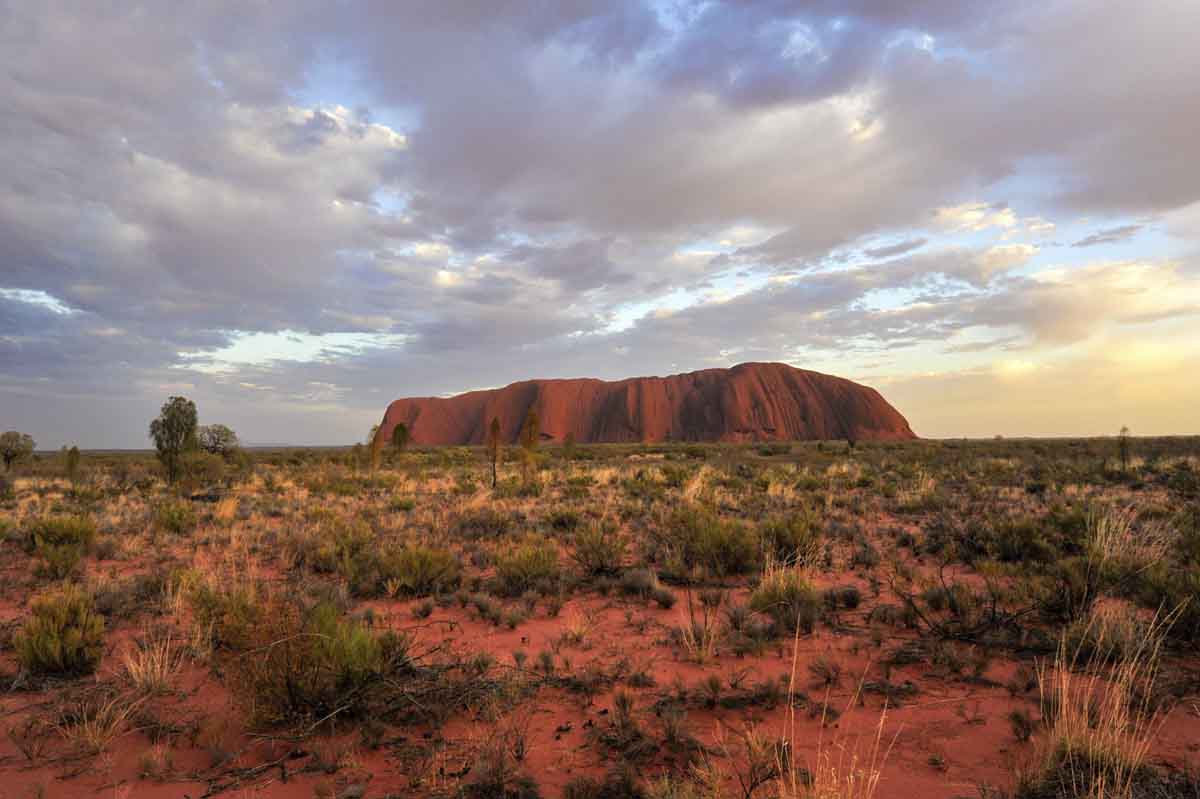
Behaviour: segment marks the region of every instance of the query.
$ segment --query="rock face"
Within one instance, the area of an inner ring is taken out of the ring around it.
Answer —
[[[526,380],[498,389],[475,391],[447,398],[403,398],[389,404],[375,441],[388,442],[398,422],[405,422],[415,445],[473,445],[483,443],[492,418],[499,418],[504,439],[513,444],[531,407],[539,414],[543,440],[561,441],[571,432],[579,443],[618,442],[701,441],[742,442],[817,439],[893,440],[916,438],[904,417],[873,389],[844,379],[777,363],[746,363],[727,369],[710,369],[666,377],[643,377],[610,382],[593,379]]]

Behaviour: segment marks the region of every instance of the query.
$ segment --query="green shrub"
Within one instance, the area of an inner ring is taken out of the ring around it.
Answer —
[[[95,610],[93,596],[76,586],[64,585],[54,593],[35,599],[32,604],[32,615],[15,637],[14,644],[18,660],[25,669],[36,674],[75,676],[94,672],[104,652],[104,618]]]
[[[63,579],[76,572],[83,557],[91,549],[96,537],[96,528],[91,519],[85,516],[54,516],[40,519],[30,525],[25,538],[26,551],[41,558],[42,562],[38,568],[38,574],[54,579]]]
[[[390,593],[408,596],[426,596],[456,589],[461,581],[461,568],[457,557],[450,550],[417,544],[410,544],[396,552],[385,554],[381,568],[382,576]]]
[[[554,531],[568,532],[576,530],[583,523],[583,518],[578,512],[571,510],[560,510],[553,510],[547,517],[547,522]]]
[[[154,521],[156,526],[163,531],[178,535],[189,532],[195,528],[198,522],[198,517],[190,502],[183,500],[165,502],[156,507],[154,513]]]
[[[556,580],[560,572],[558,551],[554,544],[548,541],[529,541],[496,556],[496,575],[501,593],[511,597],[519,596],[528,590],[536,589]]]
[[[197,624],[211,631],[213,646],[239,651],[249,648],[255,638],[255,634],[265,615],[260,598],[247,586],[234,586],[219,588],[205,581],[196,581],[187,586],[186,594]]]
[[[44,546],[75,546],[86,552],[94,542],[96,535],[95,525],[89,517],[78,515],[44,517],[31,523],[26,533],[25,548],[27,553],[32,554],[39,552]]]
[[[760,545],[756,531],[741,522],[724,519],[698,506],[688,506],[676,510],[668,519],[660,536],[660,544],[667,557],[666,568],[675,578],[687,579],[692,571],[699,570],[718,578],[752,572],[758,566]]]
[[[822,534],[814,517],[809,512],[798,512],[785,517],[770,519],[761,523],[759,533],[764,549],[772,554],[779,562],[811,564],[816,563],[822,551]]]
[[[778,631],[811,633],[819,616],[822,603],[821,595],[813,587],[797,570],[782,568],[768,573],[752,594],[749,603],[752,610],[770,616],[775,623]]]
[[[334,714],[348,718],[363,715],[369,705],[371,691],[387,671],[407,665],[408,641],[393,634],[376,637],[360,624],[343,619],[333,606],[324,602],[306,611],[292,604],[274,599],[254,633],[250,649],[229,663],[230,682],[235,696],[241,699],[255,723],[269,727],[322,719]]]
[[[591,576],[615,575],[620,573],[625,552],[625,542],[614,524],[594,524],[575,534],[572,557],[586,575]]]
[[[501,537],[510,530],[512,520],[510,516],[497,510],[489,508],[462,514],[454,523],[454,530],[460,536],[469,540],[476,540]]]
[[[995,528],[994,535],[997,558],[1003,562],[1049,562],[1055,559],[1057,555],[1056,549],[1045,537],[1039,524],[1031,519],[1007,520]]]

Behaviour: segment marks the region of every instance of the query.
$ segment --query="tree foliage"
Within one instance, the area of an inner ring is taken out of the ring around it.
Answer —
[[[540,438],[540,420],[535,409],[530,408],[520,433],[519,440],[521,448],[523,477],[525,482],[529,483],[532,478],[537,448]]]
[[[159,416],[150,423],[149,434],[155,444],[157,455],[165,470],[168,482],[174,484],[180,475],[182,457],[185,452],[197,447],[197,412],[195,404],[185,397],[173,396],[162,406]]]
[[[77,446],[71,446],[65,453],[65,469],[68,479],[75,483],[78,476],[81,457],[80,451]]]
[[[240,448],[240,442],[236,433],[226,425],[221,424],[201,425],[197,430],[197,438],[200,448],[212,454],[224,457],[229,457]]]
[[[492,475],[492,487],[495,488],[497,483],[497,464],[500,452],[502,431],[500,422],[497,416],[493,418],[490,424],[486,441],[486,446],[491,467]]]
[[[392,430],[391,439],[392,445],[398,453],[402,453],[408,446],[410,439],[410,433],[406,424],[402,422],[398,422]]]
[[[0,435],[0,456],[4,461],[6,471],[10,469],[13,463],[32,455],[35,447],[35,442],[31,436],[15,431],[8,431]]]

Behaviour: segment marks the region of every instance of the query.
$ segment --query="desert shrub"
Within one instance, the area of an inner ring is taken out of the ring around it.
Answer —
[[[201,450],[192,450],[184,453],[179,457],[180,471],[185,489],[192,490],[197,488],[216,485],[224,481],[226,474],[226,462],[221,456]]]
[[[462,514],[454,522],[453,529],[457,535],[469,540],[476,540],[502,537],[510,530],[512,523],[512,517],[496,509],[484,508],[478,510]]]
[[[527,498],[534,498],[541,495],[543,486],[537,479],[521,480],[513,479],[498,482],[493,491],[493,496],[498,499]]]
[[[516,597],[529,590],[536,589],[556,580],[560,572],[558,551],[553,542],[544,541],[528,541],[498,554],[496,560],[496,575],[499,591],[506,596]]]
[[[1033,519],[1005,520],[994,529],[994,539],[997,558],[1003,562],[1015,562],[1019,563],[1034,562],[1042,563],[1054,560],[1058,554],[1055,548],[1045,537],[1041,526]]]
[[[456,589],[461,581],[461,567],[456,556],[447,549],[416,544],[410,544],[395,552],[384,555],[381,566],[382,576],[390,593],[408,596],[426,596]]]
[[[759,541],[755,530],[740,522],[724,519],[699,506],[685,506],[672,513],[656,536],[665,574],[677,579],[688,580],[693,572],[699,570],[719,578],[752,572],[759,563]]]
[[[194,529],[198,521],[197,515],[190,502],[180,500],[164,502],[156,507],[154,513],[154,521],[156,526],[163,531],[178,535],[188,532]]]
[[[388,503],[389,510],[396,512],[407,512],[411,511],[416,507],[416,503],[414,499],[406,497],[395,497]]]
[[[625,542],[614,524],[592,524],[575,535],[571,556],[585,574],[589,576],[615,575],[620,573],[625,552]]]
[[[338,517],[323,520],[317,530],[298,542],[295,557],[297,565],[306,565],[318,573],[337,574],[345,579],[350,590],[356,596],[378,596],[383,592],[389,575],[385,556],[370,525],[360,519],[349,520]]]
[[[307,610],[286,602],[272,599],[260,625],[254,630],[250,649],[229,662],[230,684],[256,723],[265,726],[287,725],[326,718],[335,713],[343,717],[361,716],[369,705],[370,691],[387,671],[407,665],[407,641],[392,634],[376,637],[360,624],[344,619],[334,606],[324,603]]]
[[[38,570],[41,575],[54,579],[62,579],[76,572],[85,554],[91,549],[96,537],[96,527],[88,516],[53,516],[40,519],[32,523],[26,532],[25,541],[26,552],[37,555],[42,560]]]
[[[821,596],[798,570],[791,568],[777,568],[768,572],[750,597],[750,609],[770,616],[780,631],[797,631],[811,633],[819,616],[822,604]]]
[[[103,653],[105,624],[103,618],[95,609],[92,596],[79,587],[64,584],[58,591],[33,600],[31,609],[32,615],[15,637],[14,644],[18,660],[25,669],[36,674],[73,676],[91,673],[99,663]]]
[[[86,551],[94,542],[96,535],[96,528],[94,523],[89,517],[80,515],[60,515],[46,517],[36,520],[30,524],[26,532],[25,541],[26,552],[30,554],[36,553],[46,546],[74,546]]]
[[[208,581],[199,579],[193,573],[183,576],[183,588],[197,624],[210,631],[213,646],[239,651],[250,647],[255,638],[255,632],[265,616],[265,610],[257,593],[248,585],[217,586]]]
[[[568,532],[576,530],[583,522],[583,517],[577,512],[572,510],[556,509],[547,515],[547,523],[554,531]]]
[[[796,512],[787,516],[766,520],[759,526],[759,533],[764,549],[772,554],[776,560],[787,563],[815,564],[820,556],[822,547],[822,537],[821,532],[812,515],[807,512]]]

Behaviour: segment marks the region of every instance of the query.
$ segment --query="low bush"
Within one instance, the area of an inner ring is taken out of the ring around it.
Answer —
[[[45,675],[77,676],[92,673],[99,663],[104,650],[104,637],[105,625],[103,618],[96,610],[92,596],[77,586],[65,585],[55,592],[35,599],[32,604],[32,615],[13,639],[18,661],[30,673]]]
[[[512,523],[511,516],[495,509],[487,508],[459,515],[453,526],[454,532],[459,536],[469,540],[476,540],[502,537],[510,530]]]
[[[496,574],[499,592],[509,597],[517,597],[529,590],[544,589],[559,578],[560,571],[558,551],[554,544],[548,541],[529,541],[498,554],[496,558]]]
[[[571,556],[587,576],[610,576],[620,573],[625,552],[625,542],[616,526],[610,524],[594,524],[575,534]]]
[[[54,579],[63,579],[75,573],[78,569],[82,559],[92,547],[96,537],[96,527],[88,516],[53,516],[40,519],[32,523],[26,532],[25,541],[26,551],[43,559],[37,570],[40,575]]]
[[[822,545],[822,534],[814,517],[808,512],[797,512],[784,517],[780,517],[767,520],[760,525],[759,532],[763,547],[778,561],[791,564],[796,563],[810,565],[815,564],[821,555]]]
[[[447,549],[417,544],[410,544],[397,551],[383,556],[381,566],[381,574],[390,595],[426,596],[456,589],[461,581],[461,567],[456,556]]]
[[[197,515],[191,503],[183,500],[165,502],[157,506],[154,512],[154,521],[157,528],[166,532],[179,535],[189,532],[196,527],[198,520]]]
[[[45,517],[32,522],[27,529],[25,537],[25,548],[27,553],[32,554],[39,552],[46,546],[73,546],[85,551],[93,545],[96,535],[96,528],[94,523],[89,517],[80,515],[62,515]]]
[[[699,506],[685,506],[672,513],[656,536],[657,554],[663,566],[665,575],[681,580],[689,580],[697,571],[719,578],[752,572],[758,565],[760,552],[758,535],[754,529],[738,521],[724,519]]]
[[[272,600],[261,624],[254,630],[250,650],[229,662],[230,684],[256,724],[271,727],[325,719],[332,714],[347,718],[361,716],[369,705],[370,693],[386,672],[407,666],[407,641],[391,633],[376,637],[360,624],[344,619],[333,606],[323,602],[308,610],[280,600]]]
[[[779,631],[811,633],[819,616],[822,605],[822,596],[797,569],[790,568],[777,568],[765,574],[762,581],[750,597],[750,609],[768,615],[775,623]]]

